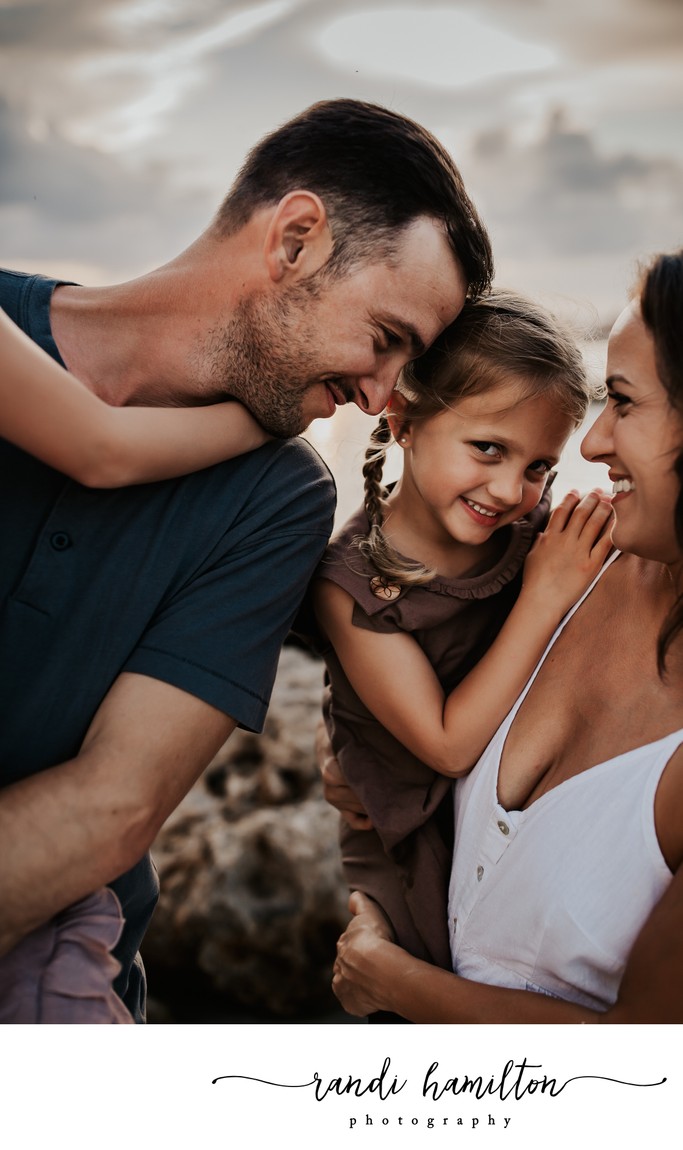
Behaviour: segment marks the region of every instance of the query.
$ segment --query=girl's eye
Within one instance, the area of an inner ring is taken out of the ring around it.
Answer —
[[[552,465],[549,461],[543,460],[536,460],[530,464],[528,470],[534,474],[534,475],[543,476],[547,475],[552,469]]]
[[[501,448],[496,444],[483,441],[475,441],[471,444],[477,451],[491,459],[499,458],[501,455]]]

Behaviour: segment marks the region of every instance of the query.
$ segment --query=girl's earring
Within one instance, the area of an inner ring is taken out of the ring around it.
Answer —
[[[400,444],[404,444],[407,442],[407,438],[405,435],[401,435],[403,436],[400,436],[398,441]]]

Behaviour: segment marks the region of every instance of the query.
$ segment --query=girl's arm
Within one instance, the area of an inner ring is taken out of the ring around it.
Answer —
[[[446,698],[430,662],[412,636],[406,633],[382,635],[353,626],[353,598],[330,580],[318,580],[313,590],[316,613],[356,693],[380,723],[417,757],[441,774],[455,778],[469,771],[516,700],[564,614],[596,576],[612,547],[605,529],[611,515],[611,503],[594,492],[580,500],[576,493],[569,493],[552,513],[546,532],[536,541],[525,567],[523,586],[516,604],[491,648],[463,681]]]
[[[332,988],[346,1011],[357,1016],[385,1009],[416,1023],[504,1024],[607,1023],[683,1023],[683,982],[679,976],[683,961],[683,871],[680,867],[669,888],[646,922],[629,955],[616,1003],[603,1013],[539,993],[498,987],[468,980],[416,959],[392,942],[386,921],[376,905],[356,891],[348,902],[354,917],[339,941]]]
[[[105,488],[155,481],[191,472],[251,450],[271,438],[239,403],[229,402],[194,408],[109,407],[40,349],[0,309],[0,435],[86,486]]]

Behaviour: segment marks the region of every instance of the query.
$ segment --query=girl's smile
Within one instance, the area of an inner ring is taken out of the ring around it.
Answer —
[[[502,511],[491,508],[486,508],[479,504],[461,495],[461,498],[464,505],[472,514],[475,521],[481,522],[485,526],[494,526],[500,518]]]

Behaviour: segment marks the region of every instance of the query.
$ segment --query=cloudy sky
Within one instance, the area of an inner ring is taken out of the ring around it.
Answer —
[[[583,308],[594,306],[602,324],[618,309],[638,256],[683,243],[683,0],[375,0],[0,0],[0,263],[99,284],[129,278],[172,257],[206,225],[249,147],[259,136],[318,98],[346,95],[380,102],[422,121],[449,146],[492,233],[500,282]]]

